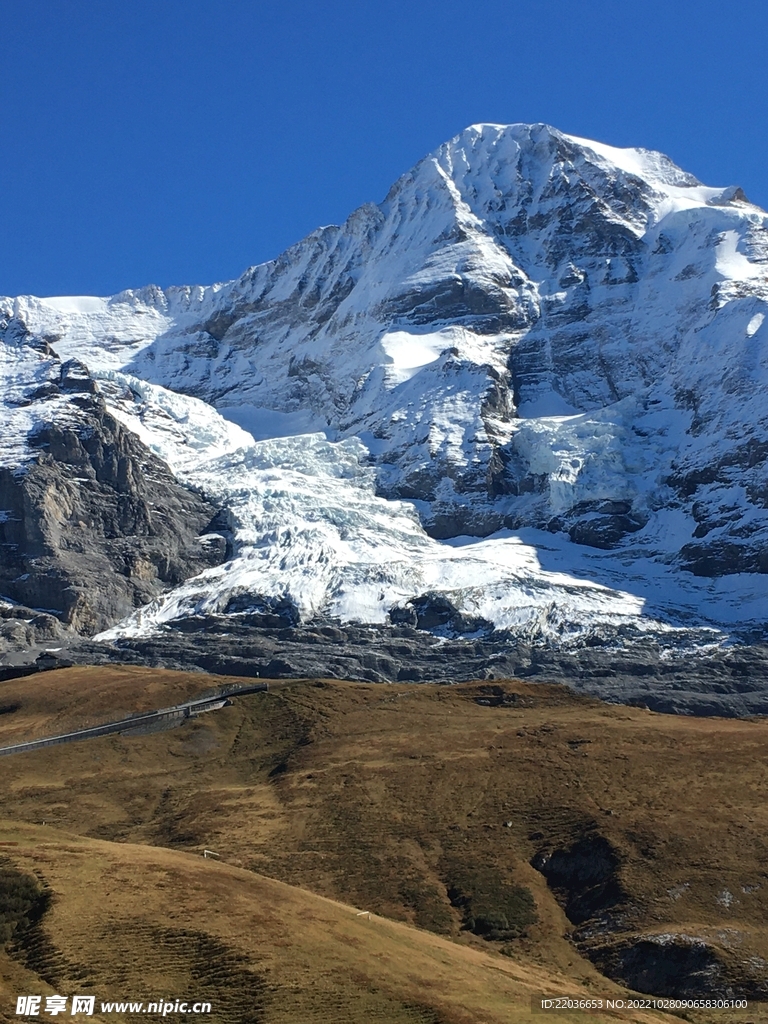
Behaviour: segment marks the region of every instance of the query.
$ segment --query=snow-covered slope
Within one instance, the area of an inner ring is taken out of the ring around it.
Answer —
[[[718,626],[725,630],[768,621],[765,576],[768,566],[768,217],[734,188],[706,188],[659,153],[589,143],[541,125],[478,125],[445,144],[397,181],[382,204],[360,207],[343,226],[321,228],[272,262],[250,269],[237,281],[205,288],[144,289],[111,297],[0,300],[5,319],[61,357],[85,362],[115,416],[166,461],[178,478],[230,508],[236,547],[233,560],[191,580],[115,629],[138,630],[192,611],[229,611],[286,602],[300,615],[383,622],[425,596],[445,595],[456,612],[445,627],[470,631],[492,625],[538,636],[576,638],[601,627],[627,625],[678,635],[671,627]],[[7,459],[23,461],[24,424],[17,413],[6,433]],[[34,405],[23,417],[60,414]]]

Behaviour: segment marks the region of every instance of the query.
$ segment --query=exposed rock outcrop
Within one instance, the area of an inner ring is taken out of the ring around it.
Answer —
[[[657,712],[734,717],[768,713],[768,647],[762,645],[735,647],[693,657],[687,652],[675,658],[640,637],[625,637],[625,649],[594,647],[568,651],[533,645],[497,633],[460,639],[435,636],[406,624],[377,627],[320,623],[290,625],[295,613],[290,604],[254,612],[178,619],[153,635],[121,639],[113,643],[69,642],[60,651],[38,657],[39,652],[31,648],[25,661],[34,671],[72,664],[126,663],[263,678],[333,678],[379,682],[395,681],[452,683],[473,679],[499,680],[518,678],[560,683],[609,701],[645,707]]]
[[[733,951],[695,935],[675,931],[659,934],[638,934],[620,937],[608,942],[599,942],[583,949],[601,972],[638,992],[679,999],[743,999],[764,1001],[768,996],[768,984],[765,980],[763,966],[758,960],[734,956]]]
[[[633,929],[641,909],[622,880],[622,856],[591,821],[573,842],[540,850],[531,861],[532,867],[541,872],[574,928],[570,936],[580,952],[592,960],[602,973],[638,992],[681,999],[724,998],[766,999],[768,991],[761,965],[743,956],[737,956],[725,945],[680,931],[669,930],[657,933],[639,933]]]
[[[166,466],[108,412],[94,382],[83,366],[72,361],[62,364],[58,380],[45,383],[47,396],[68,396],[68,417],[34,427],[27,440],[32,457],[20,465],[0,467],[0,595],[36,611],[21,632],[18,617],[7,617],[1,632],[12,647],[30,637],[57,639],[59,632],[51,616],[79,634],[92,634],[108,626],[169,588],[225,558],[227,540],[210,526],[218,510],[199,495],[178,484]]]

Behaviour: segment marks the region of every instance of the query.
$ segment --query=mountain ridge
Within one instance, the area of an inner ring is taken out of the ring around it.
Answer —
[[[477,126],[465,130],[400,177],[381,204],[364,204],[343,225],[320,228],[276,258],[222,285],[161,290],[153,286],[104,299],[0,300],[5,313],[65,358],[81,358],[112,415],[166,462],[177,479],[229,510],[234,557],[156,600],[108,636],[141,634],[190,615],[258,613],[285,599],[298,619],[384,624],[426,601],[446,601],[454,609],[438,628],[475,627],[567,645],[626,626],[679,645],[690,625],[711,630],[713,640],[765,627],[768,609],[758,578],[768,570],[768,418],[764,312],[768,305],[768,218],[735,187],[708,189],[661,154],[588,142],[542,125]]]

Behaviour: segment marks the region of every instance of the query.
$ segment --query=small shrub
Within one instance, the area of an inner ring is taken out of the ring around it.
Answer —
[[[0,946],[7,944],[16,934],[27,929],[41,918],[47,908],[49,897],[36,878],[20,870],[6,858],[1,858],[0,863]]]
[[[525,935],[525,928],[537,921],[535,901],[529,888],[505,882],[494,868],[463,869],[455,872],[448,889],[448,894],[451,904],[462,911],[464,929],[491,941],[508,941]]]
[[[428,881],[416,876],[409,876],[402,880],[399,889],[399,893],[403,903],[414,911],[414,919],[417,926],[439,934],[451,934],[452,916],[449,908],[440,892]]]

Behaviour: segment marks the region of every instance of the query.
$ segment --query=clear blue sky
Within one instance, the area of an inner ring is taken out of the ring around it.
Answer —
[[[150,0],[0,0],[2,148],[0,164],[0,294],[105,294],[145,284],[208,283],[237,276],[249,265],[271,258],[320,224],[340,222],[361,202],[382,200],[391,182],[422,156],[472,122],[547,122],[567,132],[622,146],[638,145],[662,150],[709,185],[741,184],[752,201],[768,207],[768,3],[752,0],[734,4],[681,0],[569,0]]]

